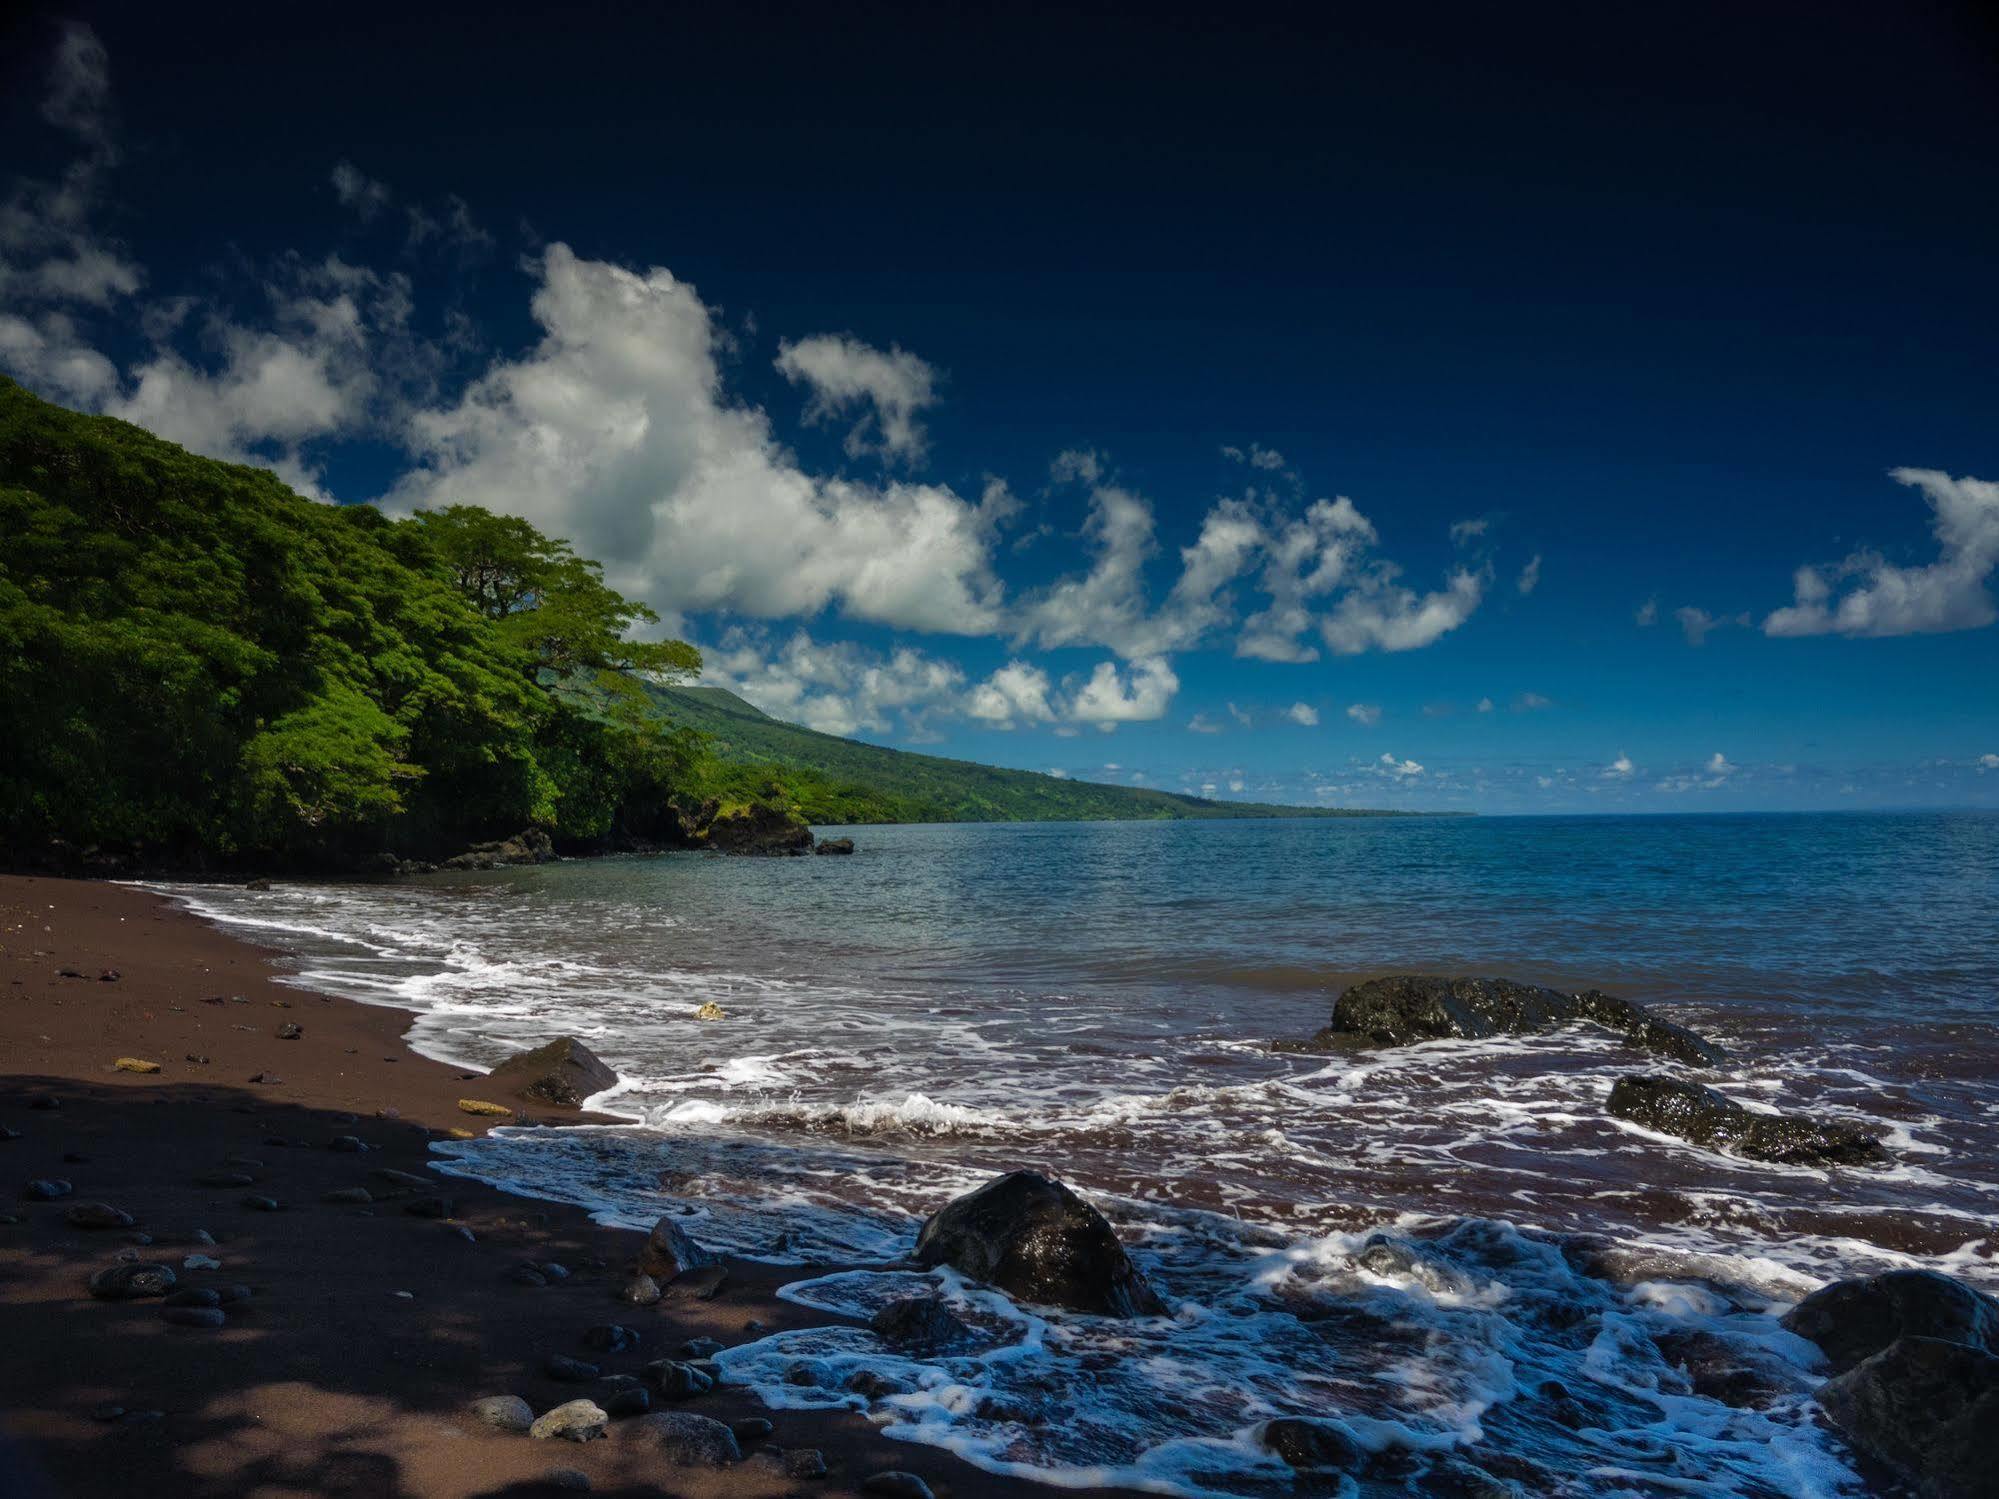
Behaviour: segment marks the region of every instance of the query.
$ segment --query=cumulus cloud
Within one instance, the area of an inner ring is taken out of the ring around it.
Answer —
[[[1738,768],[1728,761],[1722,751],[1713,753],[1698,771],[1678,773],[1664,777],[1657,784],[1655,789],[1668,793],[1683,793],[1698,790],[1711,790],[1723,786]]]
[[[1688,644],[1697,647],[1704,644],[1708,635],[1726,622],[1697,607],[1688,605],[1675,610],[1675,617],[1681,626]]]
[[[1462,568],[1450,573],[1445,589],[1420,595],[1396,582],[1400,569],[1384,563],[1365,576],[1320,623],[1320,631],[1328,646],[1339,654],[1357,654],[1370,649],[1397,652],[1424,648],[1464,623],[1481,604],[1488,575]]]
[[[392,194],[384,183],[368,177],[350,161],[342,160],[332,169],[331,180],[337,199],[342,206],[351,209],[364,223],[372,221],[392,201]]]
[[[1284,715],[1293,723],[1301,726],[1312,727],[1319,723],[1319,715],[1317,709],[1301,701],[1292,704]]]
[[[1030,724],[1052,722],[1058,715],[1050,700],[1051,682],[1046,672],[1023,661],[1015,660],[997,670],[971,692],[965,711],[972,718],[996,728],[1011,729],[1017,721]]]
[[[1488,695],[1480,699],[1476,706],[1476,711],[1481,714],[1488,714],[1493,712],[1495,708],[1494,700]]]
[[[1620,752],[1618,756],[1600,772],[1600,776],[1605,779],[1628,780],[1636,774],[1637,768],[1627,753]]]
[[[1074,721],[1095,726],[1108,733],[1121,723],[1154,721],[1163,717],[1180,684],[1177,676],[1163,657],[1148,657],[1131,661],[1125,671],[1113,662],[1100,662],[1088,680],[1078,689],[1070,701],[1065,716]]]
[[[1416,778],[1424,774],[1424,767],[1412,759],[1398,759],[1394,754],[1384,752],[1376,763],[1378,773],[1404,780]]]
[[[1483,537],[1487,533],[1490,523],[1486,517],[1476,517],[1455,521],[1448,528],[1451,542],[1457,546],[1464,546]]]
[[[886,353],[850,335],[819,335],[781,344],[775,367],[793,384],[803,385],[810,393],[805,413],[807,422],[828,423],[854,419],[844,441],[845,452],[856,458],[872,454],[914,465],[922,461],[927,437],[916,415],[937,402],[935,369],[920,357],[893,346]]]
[[[853,618],[942,633],[988,634],[1000,621],[1000,588],[989,567],[991,516],[946,487],[898,482],[878,486],[813,476],[789,461],[759,410],[730,401],[721,384],[714,317],[694,290],[660,267],[642,272],[584,258],[557,242],[541,259],[531,310],[543,331],[539,344],[518,358],[498,360],[455,404],[416,412],[407,435],[421,461],[390,496],[398,507],[435,506],[465,498],[525,518],[606,562],[608,580],[666,612],[718,608],[766,617],[809,615],[834,604]]]
[[[1367,727],[1378,725],[1383,711],[1379,705],[1363,703],[1355,703],[1346,708],[1346,715],[1350,720]]]
[[[1188,721],[1187,728],[1192,732],[1206,734],[1218,734],[1223,732],[1223,726],[1205,713],[1198,712]]]
[[[852,642],[815,641],[806,630],[795,631],[773,649],[756,633],[737,627],[726,634],[720,645],[705,652],[704,678],[715,685],[727,687],[772,716],[829,734],[886,733],[897,723],[905,734],[919,735],[928,712],[956,712],[966,679],[958,665],[907,647],[877,653]]]
[[[1532,594],[1540,581],[1542,558],[1537,552],[1523,568],[1518,577],[1516,584],[1518,593],[1524,596]]]
[[[1858,551],[1833,567],[1803,566],[1794,575],[1794,603],[1771,612],[1762,625],[1767,636],[1794,637],[1830,634],[1871,638],[1981,628],[1999,617],[1987,582],[1999,562],[1999,483],[1949,475],[1941,471],[1903,467],[1891,470],[1891,478],[1922,493],[1932,510],[1932,530],[1939,548],[1937,560],[1920,566],[1898,566],[1873,551]]]
[[[1981,771],[1994,770],[1999,770],[1999,753],[1988,753],[1978,757],[1977,766]]]

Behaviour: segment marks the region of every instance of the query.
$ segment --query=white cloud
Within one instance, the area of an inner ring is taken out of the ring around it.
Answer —
[[[1529,691],[1522,693],[1515,700],[1513,709],[1517,712],[1529,712],[1547,709],[1553,705],[1552,700],[1543,694]]]
[[[1603,779],[1628,780],[1636,774],[1637,768],[1627,753],[1621,753],[1599,773]]]
[[[920,731],[925,713],[956,713],[966,680],[961,669],[954,663],[905,647],[885,653],[872,652],[852,642],[819,642],[800,629],[773,650],[756,633],[737,628],[726,633],[720,646],[705,652],[704,680],[730,689],[773,717],[842,737],[859,732],[886,733],[895,719],[906,732]]]
[[[1378,773],[1401,779],[1411,779],[1423,775],[1425,767],[1411,759],[1398,760],[1393,754],[1383,753],[1377,762]]]
[[[1190,731],[1205,734],[1218,734],[1223,732],[1223,726],[1205,713],[1197,712],[1188,722],[1187,727]]]
[[[1488,714],[1493,712],[1495,708],[1494,700],[1489,696],[1481,698],[1476,706],[1476,711],[1481,714]]]
[[[1250,713],[1240,708],[1231,700],[1226,704],[1227,710],[1232,718],[1242,727],[1247,728],[1252,726],[1252,717]]]
[[[1292,704],[1285,714],[1290,721],[1301,726],[1309,727],[1316,726],[1319,722],[1319,713],[1310,705],[1301,701]]]
[[[1675,794],[1698,790],[1711,790],[1723,786],[1738,768],[1729,762],[1723,753],[1717,751],[1711,755],[1698,772],[1673,774],[1662,779],[1655,786],[1658,791]]]
[[[1999,484],[1925,469],[1896,468],[1890,477],[1922,492],[1933,512],[1932,529],[1939,546],[1938,560],[1922,566],[1901,567],[1870,551],[1857,551],[1836,567],[1803,566],[1795,574],[1793,604],[1772,612],[1763,623],[1764,633],[1781,638],[1831,634],[1867,637],[1949,632],[1986,626],[1999,616],[1986,583],[1999,561]]]
[[[1052,778],[1064,780],[1069,779],[1069,773],[1066,769],[1051,767],[1045,772]]]
[[[818,335],[782,344],[775,366],[791,383],[804,385],[811,394],[804,414],[808,422],[834,422],[857,416],[843,443],[847,453],[855,458],[873,454],[915,465],[923,460],[927,438],[916,414],[936,403],[937,371],[920,357],[893,346],[886,353],[850,335]]]
[[[1725,777],[1734,772],[1736,768],[1725,757],[1721,752],[1717,751],[1710,758],[1706,765],[1707,774],[1718,777]]]
[[[1394,581],[1400,570],[1384,563],[1358,583],[1320,623],[1321,636],[1337,654],[1356,654],[1374,647],[1392,653],[1423,648],[1464,623],[1479,608],[1487,575],[1460,568],[1451,574],[1445,589],[1420,596]]]
[[[1222,446],[1221,453],[1230,460],[1263,471],[1282,471],[1287,464],[1282,453],[1265,447],[1258,443],[1252,443],[1248,450],[1233,446]]]
[[[1522,570],[1517,579],[1517,591],[1523,596],[1532,594],[1540,581],[1542,558],[1537,552]]]
[[[1454,521],[1448,528],[1451,542],[1457,546],[1463,546],[1482,537],[1487,533],[1490,523],[1488,518],[1477,517]]]
[[[542,258],[532,309],[544,332],[540,343],[519,358],[498,361],[452,406],[420,411],[409,422],[409,437],[422,462],[391,494],[399,507],[434,506],[465,498],[525,518],[606,562],[607,580],[662,610],[721,609],[768,617],[810,614],[835,603],[851,617],[940,633],[986,634],[1000,622],[1000,588],[989,567],[990,516],[946,487],[898,482],[877,486],[816,477],[793,465],[773,438],[763,412],[730,402],[722,388],[712,314],[693,289],[662,268],[639,272],[581,257],[555,243]]]
[[[1710,633],[1727,622],[1693,606],[1683,606],[1675,611],[1675,617],[1681,625],[1688,644],[1697,647],[1702,646]]]
[[[384,183],[366,176],[351,161],[341,160],[332,170],[331,181],[340,204],[354,211],[363,222],[368,222],[391,203],[392,193]]]
[[[1115,662],[1100,662],[1091,676],[1070,700],[1065,716],[1074,721],[1094,725],[1107,733],[1124,722],[1154,721],[1163,717],[1180,682],[1164,657],[1148,657],[1130,661],[1128,672],[1121,672]]]
[[[1379,705],[1363,703],[1355,703],[1346,708],[1346,716],[1351,720],[1364,726],[1371,727],[1378,724],[1383,712]]]
[[[1980,771],[1991,770],[1999,770],[1999,753],[1988,753],[1979,757],[1977,764]]]
[[[1642,628],[1648,628],[1656,624],[1659,616],[1659,606],[1656,598],[1651,598],[1642,603],[1634,614],[1635,623]]]
[[[1032,724],[1051,722],[1058,715],[1050,700],[1051,682],[1046,672],[1023,661],[1015,660],[997,670],[971,693],[965,709],[969,716],[998,728],[1011,729],[1016,721]]]

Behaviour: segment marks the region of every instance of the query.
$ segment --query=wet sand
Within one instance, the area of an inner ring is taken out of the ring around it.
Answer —
[[[429,1145],[454,1129],[487,1129],[457,1101],[490,1096],[476,1075],[414,1055],[403,1044],[409,1013],[317,995],[274,981],[277,954],[230,939],[144,890],[89,882],[0,876],[0,1432],[0,1495],[385,1496],[430,1499],[570,1492],[549,1475],[573,1469],[599,1494],[852,1495],[885,1469],[919,1474],[942,1499],[1051,1491],[987,1474],[934,1449],[886,1440],[855,1413],[766,1412],[748,1393],[726,1389],[653,1409],[773,1421],[772,1445],[823,1450],[830,1476],[799,1482],[745,1441],[745,1461],[722,1469],[681,1467],[621,1433],[583,1444],[494,1431],[467,1412],[476,1397],[518,1394],[538,1412],[607,1387],[549,1379],[544,1360],[562,1354],[631,1375],[694,1337],[733,1343],[826,1318],[776,1299],[778,1286],[817,1271],[732,1263],[720,1292],[637,1308],[614,1299],[640,1238],[591,1223],[582,1211],[428,1173]],[[182,1285],[251,1288],[218,1330],[170,1325],[158,1300],[92,1300],[85,1282],[125,1251],[176,1268]],[[106,1202],[137,1220],[131,1229],[81,1230],[65,1220],[70,1206]],[[610,1356],[588,1351],[585,1330],[609,1322],[638,1330],[638,1349]],[[507,1279],[524,1262],[564,1265],[570,1277],[536,1289]],[[66,1179],[74,1195],[52,1202],[22,1200],[26,1182]],[[326,1204],[324,1195],[361,1185],[382,1198],[366,1206]],[[449,1217],[415,1217],[405,1209],[425,1194],[449,1199]],[[202,1186],[196,1178],[225,1169],[255,1178],[247,1187]],[[399,1190],[377,1172],[435,1175],[435,1187]],[[115,1070],[121,1056],[159,1063],[153,1075]],[[364,1155],[329,1148],[343,1134],[366,1142]],[[182,1269],[193,1253],[220,1260],[217,1270]],[[246,1205],[251,1196],[276,1199],[277,1212]]]

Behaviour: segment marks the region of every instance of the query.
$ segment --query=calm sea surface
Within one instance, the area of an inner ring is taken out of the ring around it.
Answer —
[[[482,1066],[558,1033],[579,1035],[622,1076],[600,1105],[633,1121],[613,1130],[511,1131],[454,1149],[445,1167],[577,1202],[634,1227],[679,1210],[696,1236],[736,1253],[813,1267],[789,1294],[830,1311],[863,1314],[920,1282],[940,1284],[983,1329],[980,1346],[951,1358],[906,1360],[855,1326],[769,1338],[725,1354],[725,1369],[778,1404],[853,1404],[903,1438],[952,1448],[989,1468],[1071,1485],[1112,1480],[1188,1494],[1341,1493],[1336,1478],[1294,1480],[1255,1440],[1261,1422],[1288,1413],[1332,1419],[1381,1458],[1363,1493],[1440,1492],[1449,1460],[1475,1461],[1525,1494],[1823,1495],[1864,1492],[1810,1404],[1814,1357],[1774,1317],[1825,1279],[1918,1264],[1999,1286],[1999,816],[1944,814],[935,826],[859,829],[853,859],[624,858],[376,886],[170,887],[216,921],[292,951],[303,983],[416,1009],[421,1050]],[[1310,1035],[1346,982],[1389,971],[1493,974],[1637,997],[1726,1044],[1735,1060],[1703,1079],[1748,1104],[1865,1121],[1895,1153],[1889,1170],[1831,1172],[1760,1165],[1649,1135],[1604,1113],[1616,1077],[1661,1065],[1595,1030],[1333,1057],[1273,1054],[1269,1039]],[[1173,1316],[1138,1325],[1045,1313],[943,1277],[873,1268],[907,1253],[922,1215],[995,1172],[1021,1165],[1060,1174],[1106,1211],[1173,1303]],[[1760,1403],[1733,1408],[1696,1391],[1684,1369],[1692,1345],[1762,1371]],[[1579,1273],[1576,1235],[1603,1240],[1611,1275]],[[1551,1379],[1585,1419],[1552,1419]],[[847,1384],[864,1367],[891,1392],[856,1395]]]

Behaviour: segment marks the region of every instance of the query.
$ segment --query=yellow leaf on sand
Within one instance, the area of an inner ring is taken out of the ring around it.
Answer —
[[[488,1116],[509,1116],[512,1111],[504,1106],[485,1101],[470,1099],[459,1099],[457,1105],[460,1111],[473,1115]]]
[[[159,1063],[130,1057],[120,1057],[114,1063],[115,1069],[134,1073],[151,1074],[160,1072],[161,1068]]]
[[[709,1001],[702,1004],[695,1012],[696,1018],[705,1021],[718,1021],[725,1018],[725,1011],[716,1003]]]

